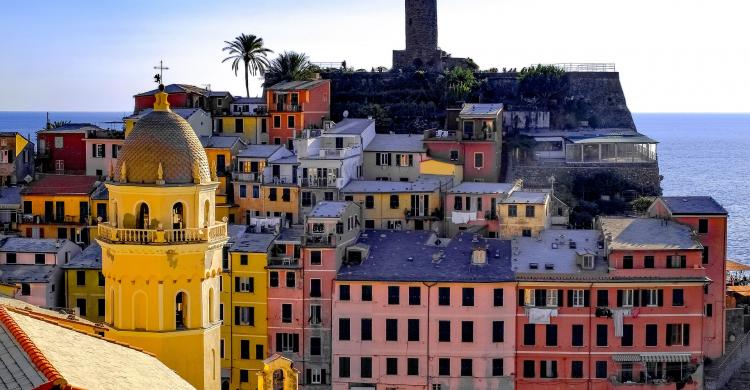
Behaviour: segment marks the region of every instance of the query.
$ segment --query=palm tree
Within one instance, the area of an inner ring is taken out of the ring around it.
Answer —
[[[263,39],[251,34],[249,35],[241,34],[232,41],[224,41],[228,45],[222,49],[230,55],[221,62],[232,60],[232,68],[236,76],[238,72],[241,61],[244,65],[245,82],[247,97],[249,97],[249,73],[254,76],[258,74],[263,75],[269,66],[269,62],[266,55],[273,52],[271,50],[264,47]]]
[[[267,87],[283,81],[294,81],[311,80],[318,68],[310,62],[306,54],[293,52],[283,52],[275,59],[271,63],[266,72],[266,79],[264,85]]]

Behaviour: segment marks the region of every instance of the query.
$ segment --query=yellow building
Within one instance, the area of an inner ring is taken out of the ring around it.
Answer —
[[[217,178],[220,183],[216,191],[216,213],[217,219],[222,220],[225,216],[230,224],[240,220],[237,215],[239,207],[234,201],[234,189],[231,178],[232,168],[234,164],[234,160],[237,155],[246,145],[240,136],[201,136],[200,140],[207,156],[212,174]]]
[[[415,182],[385,181],[352,181],[340,191],[345,200],[356,202],[362,206],[364,223],[364,229],[413,230],[425,230],[442,229],[441,223],[443,212],[443,197],[446,190],[452,185],[451,177],[422,175]]]
[[[75,256],[63,267],[65,274],[65,286],[66,308],[78,308],[78,315],[95,323],[103,323],[105,319],[106,304],[104,290],[105,280],[101,270],[101,247],[95,242]]]
[[[229,250],[230,262],[229,269],[225,269],[223,275],[221,308],[223,321],[222,332],[222,387],[234,389],[257,389],[257,375],[263,368],[263,362],[269,350],[268,345],[267,275],[266,269],[269,254],[276,234],[245,234],[238,238]]]
[[[532,191],[525,190],[521,191],[514,191],[506,198],[500,201],[497,207],[498,211],[499,234],[501,238],[509,238],[522,236],[527,237],[538,236],[540,232],[549,228],[551,224],[550,207],[550,196],[549,192],[541,191]]]
[[[251,144],[265,144],[269,143],[268,139],[268,115],[263,113],[262,115],[255,115],[235,114],[227,116],[223,116],[215,118],[214,127],[216,133],[222,135],[234,135],[241,136],[246,143]]]
[[[112,328],[110,337],[150,352],[198,389],[218,389],[220,385],[220,339],[219,298],[222,248],[227,241],[227,224],[215,220],[215,191],[219,184],[210,173],[208,159],[195,132],[184,119],[170,111],[165,92],[156,95],[154,111],[138,120],[124,143],[113,181],[106,183],[109,194],[109,222],[98,224],[98,241],[102,248],[102,269],[105,279],[106,323]]]

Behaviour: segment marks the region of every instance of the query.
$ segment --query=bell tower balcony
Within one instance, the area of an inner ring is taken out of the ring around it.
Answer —
[[[121,228],[116,227],[109,223],[101,223],[97,225],[98,233],[98,239],[114,244],[157,245],[169,245],[203,243],[210,243],[216,241],[226,240],[227,234],[227,224],[224,222],[216,222],[216,224],[207,227],[199,228],[167,229],[143,229]]]

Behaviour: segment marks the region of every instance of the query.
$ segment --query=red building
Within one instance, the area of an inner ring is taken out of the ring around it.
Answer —
[[[90,124],[69,124],[59,127],[42,130],[37,133],[37,164],[40,166],[43,173],[69,174],[81,175],[85,174],[87,152],[85,139],[89,133],[96,133],[104,130],[97,126]]]
[[[228,114],[233,98],[229,92],[221,91],[213,91],[187,84],[171,84],[166,86],[164,92],[168,93],[167,99],[172,109],[181,108],[200,108],[214,115]],[[134,96],[135,102],[134,114],[140,112],[141,110],[154,107],[155,99],[155,95],[160,89],[154,89]]]
[[[271,119],[271,124],[269,132],[269,142],[275,144],[285,144],[290,150],[293,148],[292,141],[301,129],[314,128],[322,128],[323,120],[330,117],[330,103],[331,87],[330,80],[313,80],[311,81],[292,81],[279,83],[268,88],[266,94],[266,100]]]
[[[711,197],[703,196],[689,196],[685,197],[662,197],[657,199],[648,211],[651,215],[672,220],[689,226],[702,246],[700,262],[696,262],[695,267],[704,270],[706,276],[712,281],[707,287],[705,294],[705,318],[703,338],[703,348],[705,356],[715,358],[723,354],[725,345],[724,341],[725,321],[726,262],[727,254],[726,244],[727,240],[727,211]]]

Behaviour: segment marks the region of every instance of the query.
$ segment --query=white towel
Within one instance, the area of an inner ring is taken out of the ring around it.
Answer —
[[[464,224],[477,219],[476,216],[476,212],[463,212],[453,211],[451,214],[451,221],[455,224]]]
[[[613,317],[615,329],[615,337],[623,337],[623,330],[624,316],[631,316],[631,309],[613,309]]]
[[[528,308],[527,314],[529,319],[529,323],[534,324],[550,324],[550,318],[558,316],[557,309],[537,308]]]

